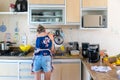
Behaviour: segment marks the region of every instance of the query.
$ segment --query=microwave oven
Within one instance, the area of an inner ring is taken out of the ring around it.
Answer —
[[[84,15],[83,18],[83,24],[82,22],[83,25],[82,26],[86,28],[104,28],[106,23],[106,19],[105,16],[101,15]]]

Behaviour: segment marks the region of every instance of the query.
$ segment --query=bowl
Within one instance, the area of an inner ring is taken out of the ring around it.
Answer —
[[[19,47],[21,51],[26,52],[30,50],[31,46],[32,45],[25,45],[21,44]]]

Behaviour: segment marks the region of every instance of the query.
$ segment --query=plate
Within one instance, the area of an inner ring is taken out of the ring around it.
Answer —
[[[3,32],[5,32],[7,29],[5,25],[1,25],[0,27],[0,31]]]

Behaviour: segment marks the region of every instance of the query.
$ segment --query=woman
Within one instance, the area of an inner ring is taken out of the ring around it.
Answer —
[[[35,80],[41,80],[41,76],[40,78],[41,73],[43,73],[44,71],[45,76],[45,80],[50,80],[51,76],[51,72],[53,68],[52,67],[52,53],[54,50],[54,44],[53,46],[54,42],[53,35],[49,33],[46,32],[44,27],[40,25],[39,25],[37,29],[37,34],[36,43],[36,47],[33,58],[33,66],[32,71],[33,71],[35,76]]]

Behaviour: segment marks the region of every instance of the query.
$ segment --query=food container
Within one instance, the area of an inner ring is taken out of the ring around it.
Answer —
[[[78,50],[71,50],[70,53],[72,55],[76,55],[76,56],[80,54],[80,51]]]

